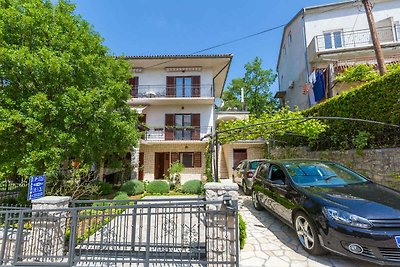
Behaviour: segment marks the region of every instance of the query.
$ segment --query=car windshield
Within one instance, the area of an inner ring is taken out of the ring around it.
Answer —
[[[333,163],[319,162],[302,162],[300,163],[288,163],[284,165],[287,169],[294,182],[295,183],[301,186],[339,186],[362,183],[368,182],[369,181],[356,173],[338,164]]]
[[[253,161],[249,163],[251,164],[250,165],[249,169],[254,170],[258,167],[261,162],[262,161]]]

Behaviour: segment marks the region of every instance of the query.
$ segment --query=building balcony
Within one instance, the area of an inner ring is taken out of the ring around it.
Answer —
[[[340,31],[329,32],[315,36],[308,47],[309,62],[314,62],[318,60],[318,57],[328,57],[334,59],[346,60],[346,54],[352,57],[359,54],[360,58],[369,54],[373,53],[373,43],[369,28],[364,30],[350,31],[346,32]],[[383,49],[400,46],[400,26],[397,25],[392,27],[385,27],[377,28],[379,39]],[[337,58],[334,58],[336,54]]]
[[[132,97],[127,103],[133,104],[137,104],[141,105],[150,104],[156,105],[158,104],[162,105],[167,104],[185,104],[190,99],[190,103],[197,104],[213,104],[214,91],[213,86],[205,84],[205,85],[182,87],[178,88],[177,86],[155,85],[140,85],[135,89],[133,89],[131,93]]]
[[[202,139],[206,135],[211,133],[212,127],[200,127],[189,126],[185,127],[159,127],[151,128],[144,132],[142,139],[146,141],[198,141]]]

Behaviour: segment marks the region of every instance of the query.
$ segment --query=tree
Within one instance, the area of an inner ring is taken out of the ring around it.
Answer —
[[[242,107],[241,98],[241,87],[244,91],[244,101],[248,111],[253,115],[258,116],[266,112],[269,113],[276,109],[279,103],[272,97],[272,93],[270,91],[270,86],[274,83],[276,76],[271,69],[264,70],[261,68],[262,60],[257,57],[252,61],[246,64],[245,65],[245,74],[243,78],[233,79],[223,94],[222,97],[225,103],[224,110],[231,109],[239,109]]]
[[[108,54],[108,50],[102,43],[102,39],[85,20],[74,14],[74,5],[62,0],[55,4],[48,0],[0,0],[0,176],[5,177],[17,174],[24,177],[45,172],[58,171],[62,165],[69,161],[75,160],[82,165],[102,162],[110,158],[124,158],[127,150],[137,143],[136,113],[130,109],[126,101],[129,97],[129,87],[126,82],[130,76],[128,64],[121,59],[116,59]]]

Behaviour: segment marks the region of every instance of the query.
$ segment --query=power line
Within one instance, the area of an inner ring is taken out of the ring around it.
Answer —
[[[252,34],[242,37],[229,41],[222,43],[203,49],[191,53],[188,55],[194,55],[207,51],[220,47],[237,42],[254,37],[262,34],[276,30],[285,26],[286,26],[286,24],[282,24],[282,25],[277,26]],[[177,60],[178,59],[172,59],[156,64],[152,65],[148,67],[144,68],[145,69],[152,68],[161,65]]]

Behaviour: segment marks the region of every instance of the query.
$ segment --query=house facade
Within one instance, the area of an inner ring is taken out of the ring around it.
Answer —
[[[376,64],[375,54],[367,20],[361,1],[348,1],[337,3],[305,8],[296,14],[284,29],[277,66],[279,90],[274,97],[279,98],[283,105],[288,105],[293,108],[297,106],[301,109],[305,109],[325,99],[349,89],[347,85],[334,83],[334,76],[349,66],[360,64]],[[386,63],[398,62],[400,58],[400,0],[374,0],[373,12],[376,26]],[[315,75],[319,75],[323,83],[315,93],[311,85],[315,79]]]
[[[124,58],[132,65],[132,76],[129,82],[131,86],[131,99],[127,102],[141,114],[140,120],[145,126],[139,145],[132,158],[134,169],[133,175],[142,180],[164,179],[172,162],[180,161],[186,168],[181,175],[182,182],[192,179],[201,179],[205,173],[205,153],[208,142],[208,136],[214,131],[216,115],[214,105],[215,98],[221,95],[232,58],[230,54],[221,55],[177,55],[143,56],[130,56]]]

